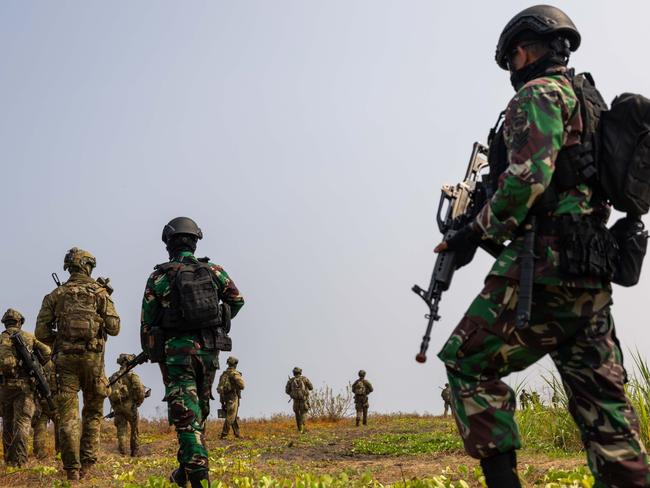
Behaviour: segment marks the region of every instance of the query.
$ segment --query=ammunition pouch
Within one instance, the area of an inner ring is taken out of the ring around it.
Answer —
[[[613,277],[612,282],[619,285],[627,287],[635,285],[639,280],[643,262],[646,253],[648,237],[648,232],[644,230],[643,222],[640,219],[631,217],[625,217],[617,221],[610,229],[619,247],[619,255],[616,270]]]
[[[231,351],[232,349],[232,341],[223,328],[217,327],[218,328],[203,329],[199,331],[202,342],[206,350]]]
[[[223,408],[219,408],[217,411],[217,417],[221,419],[225,419],[226,417],[226,410]]]

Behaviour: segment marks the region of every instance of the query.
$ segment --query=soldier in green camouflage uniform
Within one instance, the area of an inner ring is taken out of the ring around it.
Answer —
[[[54,426],[55,451],[60,453],[60,447],[58,429],[59,422],[56,410],[51,410],[47,402],[35,394],[36,411],[32,419],[33,439],[33,453],[39,459],[43,459],[48,456],[45,449],[47,436],[47,427],[48,421],[52,421]],[[43,367],[52,395],[56,396],[56,378],[54,362],[49,360]]]
[[[583,125],[577,99],[565,69],[570,50],[577,49],[580,37],[569,17],[554,7],[538,6],[524,10],[505,27],[497,52],[497,60],[502,67],[509,67],[516,94],[507,107],[502,131],[507,161],[496,191],[474,220],[460,232],[464,239],[441,243],[435,251],[462,251],[461,241],[490,239],[500,243],[511,241],[497,259],[482,289],[438,355],[446,366],[453,393],[453,412],[467,452],[480,460],[488,487],[518,487],[515,450],[521,446],[514,415],[516,401],[515,392],[500,379],[515,371],[521,371],[548,353],[560,372],[569,400],[569,409],[581,432],[590,468],[596,479],[596,487],[633,487],[650,486],[647,454],[639,439],[638,420],[624,392],[626,376],[610,310],[612,301],[610,283],[594,276],[565,276],[560,271],[558,234],[553,231],[553,223],[568,215],[576,222],[589,218],[605,220],[608,211],[592,201],[593,189],[583,182],[558,194],[554,204],[540,220],[551,223],[538,227],[531,324],[524,328],[515,328],[523,237],[519,230],[534,205],[551,184],[558,152],[580,142]]]
[[[109,399],[114,416],[114,422],[117,431],[118,451],[124,456],[127,452],[127,439],[129,439],[129,452],[132,457],[139,456],[139,433],[138,424],[139,420],[138,409],[145,399],[145,389],[138,375],[133,370],[121,376],[119,380],[112,384]],[[120,369],[109,378],[109,382],[113,382],[114,378],[122,374],[126,365],[136,357],[132,354],[120,354],[117,359]]]
[[[231,427],[236,438],[241,438],[237,417],[241,393],[245,386],[244,381],[240,372],[235,369],[238,363],[237,358],[230,356],[227,360],[227,368],[220,377],[217,390],[220,396],[220,401],[226,413],[226,417],[224,420],[223,428],[220,438],[226,438]]]
[[[441,397],[444,403],[444,411],[443,416],[447,416],[448,412],[451,408],[451,396],[452,396],[450,387],[448,383],[446,383],[441,393]]]
[[[28,374],[19,364],[19,357],[10,337],[16,333],[20,333],[30,351],[38,350],[44,361],[49,361],[50,353],[50,348],[36,339],[32,334],[21,330],[25,320],[21,313],[12,309],[7,309],[1,320],[6,329],[0,335],[0,408],[2,415],[2,431],[4,461],[7,466],[23,466],[27,461],[31,422],[35,409],[34,397],[35,393],[35,386]]]
[[[360,425],[361,420],[363,421],[363,425],[367,425],[367,419],[369,406],[368,395],[374,391],[371,383],[365,379],[366,373],[363,369],[358,372],[359,377],[352,385],[352,390],[354,397],[356,416],[356,427]]]
[[[206,343],[206,337],[202,330],[170,334],[164,344],[165,358],[159,363],[165,387],[169,423],[175,427],[179,444],[178,456],[179,468],[172,473],[172,480],[181,486],[190,481],[193,487],[201,487],[201,480],[208,480],[208,454],[204,439],[205,423],[210,411],[211,391],[218,365],[218,349]],[[152,329],[157,327],[164,313],[170,310],[172,298],[172,287],[168,274],[158,267],[147,280],[142,306],[141,331],[143,350],[148,351]],[[194,221],[184,216],[171,220],[163,229],[163,238],[170,256],[170,263],[199,263],[194,253],[198,239],[202,238],[202,233]],[[233,318],[245,303],[234,283],[222,267],[208,262],[214,277],[220,300],[229,306]]]
[[[52,346],[57,379],[55,403],[59,414],[59,431],[62,461],[69,480],[76,480],[84,476],[97,460],[104,399],[108,396],[109,390],[104,368],[104,352],[107,335],[116,336],[120,329],[120,320],[110,296],[112,289],[103,278],[96,280],[90,276],[97,262],[92,254],[79,248],[71,248],[64,258],[64,269],[69,271],[70,279],[45,297],[38,315],[35,334],[38,339]],[[81,389],[83,398],[81,426],[79,420],[79,410],[78,393]]]
[[[295,416],[298,432],[305,433],[305,421],[306,415],[310,408],[309,397],[309,392],[314,389],[311,381],[306,377],[302,375],[302,369],[298,367],[294,367],[292,372],[294,377],[289,379],[285,387],[285,393],[288,394],[293,401],[293,409]]]

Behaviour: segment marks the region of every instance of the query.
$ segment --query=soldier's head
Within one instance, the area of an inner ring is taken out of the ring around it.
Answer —
[[[125,366],[129,362],[134,360],[136,356],[134,354],[122,353],[118,356],[117,360],[117,364],[121,366]]]
[[[445,387],[449,387],[449,384],[447,383],[445,383]]]
[[[64,258],[64,264],[63,269],[68,270],[70,274],[75,273],[82,273],[90,276],[93,270],[96,266],[96,258],[89,252],[73,246],[66,254]]]
[[[298,376],[302,374],[302,369],[299,367],[294,367],[292,371],[294,376]]]
[[[2,317],[1,322],[4,324],[5,328],[21,328],[25,321],[24,317],[21,313],[14,309],[9,308]]]
[[[549,59],[554,64],[563,65],[567,64],[570,53],[577,50],[581,41],[581,36],[572,20],[561,10],[555,7],[547,5],[536,5],[523,10],[516,15],[507,23],[498,40],[495,56],[496,63],[503,69],[514,73],[542,59]]]
[[[366,374],[365,370],[359,370],[358,375],[360,378],[364,378],[366,375]]]
[[[236,367],[238,363],[238,359],[233,356],[229,356],[226,362],[229,367]]]
[[[163,229],[162,236],[162,240],[166,245],[167,250],[172,257],[183,251],[195,252],[198,240],[202,239],[203,235],[201,230],[198,226],[195,221],[187,217],[178,217],[169,221]]]

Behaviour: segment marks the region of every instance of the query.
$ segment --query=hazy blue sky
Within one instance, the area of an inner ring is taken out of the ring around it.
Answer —
[[[0,141],[2,226],[0,308],[15,307],[27,315],[26,329],[31,331],[43,296],[52,289],[51,271],[63,277],[62,260],[67,249],[78,245],[97,255],[97,276],[111,276],[122,324],[121,334],[107,343],[107,373],[114,371],[119,352],[139,352],[139,313],[144,284],[154,265],[167,259],[160,231],[169,218],[191,215],[205,232],[197,253],[225,266],[248,301],[233,325],[234,350],[247,383],[242,402],[242,417],[291,411],[283,387],[293,365],[300,365],[315,384],[342,388],[363,367],[375,387],[370,409],[384,411],[441,411],[438,386],[445,382],[444,368],[434,356],[480,287],[491,262],[483,255],[459,273],[451,291],[445,294],[426,366],[413,361],[425,326],[423,303],[409,290],[413,283],[427,285],[433,263],[432,247],[440,240],[433,218],[441,184],[461,178],[473,140],[482,140],[513,93],[507,75],[492,61],[497,38],[504,24],[530,1],[466,2],[351,0],[59,2],[7,1],[0,2]],[[583,45],[571,61],[578,70],[591,70],[607,101],[624,90],[650,94],[650,70],[646,67],[650,2],[571,1],[559,2],[583,33]],[[650,283],[647,274],[635,289],[616,289],[614,312],[623,346],[650,352],[645,309]],[[146,364],[137,371],[154,392],[143,408],[152,415],[164,394],[158,366]]]

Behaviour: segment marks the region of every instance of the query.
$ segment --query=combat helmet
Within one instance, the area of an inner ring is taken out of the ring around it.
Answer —
[[[543,38],[553,38],[554,36],[564,38],[568,43],[568,47],[571,52],[576,51],[580,45],[581,36],[574,23],[563,11],[556,7],[548,5],[537,5],[525,9],[517,14],[508,22],[500,35],[496,49],[495,60],[502,69],[508,70],[508,54],[512,50],[514,42],[520,40],[524,32]]]
[[[302,374],[302,369],[299,367],[294,367],[292,371],[294,375],[297,375]]]
[[[118,356],[117,360],[117,364],[121,366],[125,365],[129,362],[134,360],[136,356],[134,354],[122,353]]]
[[[366,371],[364,370],[359,370],[358,375],[358,376],[362,378],[366,376]]]
[[[15,309],[9,308],[3,315],[1,321],[7,327],[8,325],[12,325],[17,324],[19,327],[23,325],[25,321],[25,319],[23,315]]]
[[[195,221],[187,217],[177,217],[169,221],[170,222],[164,226],[162,233],[162,240],[166,245],[170,238],[176,235],[182,234],[187,235],[195,236],[198,240],[202,239],[203,235],[201,230],[198,226]]]
[[[68,250],[64,258],[64,264],[63,269],[68,270],[73,267],[81,269],[86,269],[90,266],[89,273],[96,267],[96,258],[89,252],[79,248],[74,247]]]
[[[229,356],[226,362],[228,366],[236,366],[238,363],[238,359],[233,356]]]

